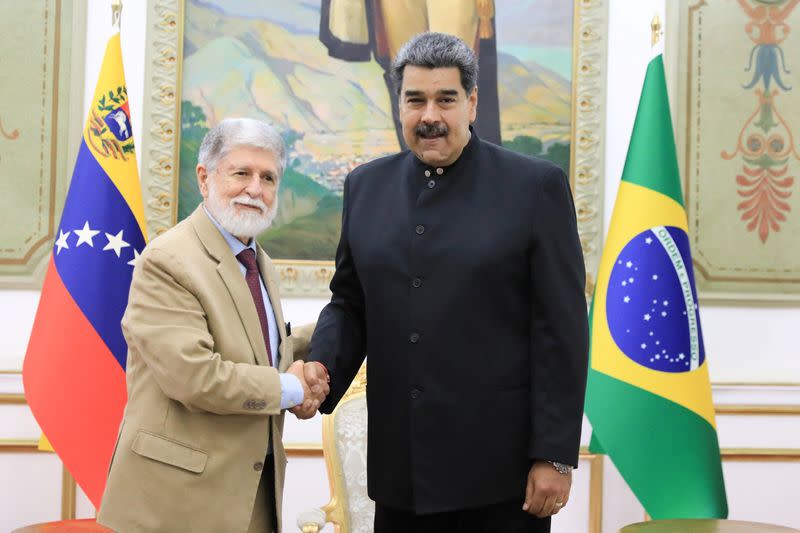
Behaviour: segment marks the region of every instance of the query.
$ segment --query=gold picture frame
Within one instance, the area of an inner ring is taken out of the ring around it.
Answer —
[[[179,153],[181,122],[181,90],[184,19],[184,0],[148,0],[147,32],[146,36],[143,135],[139,152],[146,217],[149,235],[154,236],[173,226],[177,219],[179,174]],[[606,55],[608,0],[574,0],[573,37],[570,175],[578,217],[579,228],[587,269],[587,295],[591,295],[602,246]],[[283,295],[297,297],[325,297],[329,295],[328,286],[334,270],[333,261],[293,260],[275,260]]]

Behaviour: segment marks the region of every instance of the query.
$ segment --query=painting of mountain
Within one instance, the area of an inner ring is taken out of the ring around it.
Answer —
[[[198,146],[205,132],[224,118],[238,116],[254,117],[271,123],[281,131],[289,150],[288,167],[280,185],[278,215],[272,228],[258,238],[274,259],[332,260],[339,237],[343,183],[348,172],[361,163],[396,152],[399,148],[383,68],[375,61],[345,61],[330,57],[319,36],[320,0],[186,0],[185,9],[180,166],[179,219],[190,214],[201,200],[194,175]],[[566,167],[569,163],[571,100],[571,36],[571,2],[559,2],[542,21],[541,7],[555,0],[495,0],[500,124],[503,144],[515,150],[550,159]],[[546,43],[536,36],[546,31]],[[555,22],[565,27],[555,31]]]

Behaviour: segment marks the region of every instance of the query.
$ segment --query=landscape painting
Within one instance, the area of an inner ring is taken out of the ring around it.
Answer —
[[[188,217],[200,201],[194,172],[199,144],[204,134],[225,117],[251,117],[267,121],[280,130],[288,148],[288,165],[280,185],[278,215],[273,226],[258,238],[273,259],[332,262],[340,232],[343,183],[348,173],[359,164],[403,149],[397,123],[396,96],[387,72],[400,41],[423,30],[440,31],[461,35],[479,54],[481,71],[476,129],[480,137],[521,152],[550,159],[569,171],[572,104],[573,3],[560,0],[419,0],[419,9],[403,18],[392,13],[396,3],[375,0],[347,1],[351,8],[344,19],[337,0],[186,0],[184,12],[178,220]],[[461,17],[450,16],[455,9],[464,11]]]

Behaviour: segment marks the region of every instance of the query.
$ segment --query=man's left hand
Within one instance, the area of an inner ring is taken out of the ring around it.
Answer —
[[[523,510],[531,514],[541,518],[556,514],[565,506],[568,500],[572,481],[572,473],[562,474],[557,471],[553,465],[546,461],[535,461],[530,470],[528,476]]]

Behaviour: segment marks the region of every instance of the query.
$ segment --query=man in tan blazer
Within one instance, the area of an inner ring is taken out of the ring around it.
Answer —
[[[277,189],[285,164],[285,147],[278,133],[267,124],[249,119],[227,119],[210,131],[201,144],[197,168],[198,182],[204,201],[192,215],[150,243],[138,259],[122,326],[128,345],[127,376],[128,400],[97,521],[120,532],[278,532],[286,457],[281,440],[284,410],[289,409],[302,419],[312,416],[329,390],[325,381],[305,381],[301,356],[307,352],[308,334],[304,328],[289,337],[283,319],[275,273],[268,257],[253,238],[271,224],[277,208]]]

